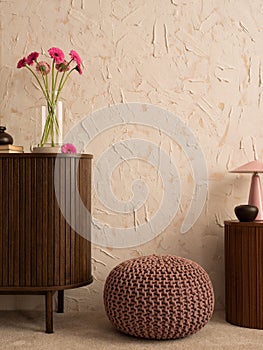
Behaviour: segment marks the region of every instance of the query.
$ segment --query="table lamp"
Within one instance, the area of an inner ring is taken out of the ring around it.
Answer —
[[[243,165],[229,172],[234,173],[250,173],[254,174],[252,176],[250,188],[248,203],[250,205],[256,206],[258,209],[258,214],[255,220],[263,220],[263,198],[261,185],[259,173],[263,173],[263,163],[257,160],[254,160]]]

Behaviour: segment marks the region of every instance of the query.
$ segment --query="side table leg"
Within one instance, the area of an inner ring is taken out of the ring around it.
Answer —
[[[45,295],[46,306],[46,333],[53,333],[53,302],[52,295],[53,295],[52,291],[47,291]]]
[[[64,313],[64,290],[58,290],[58,305],[57,312],[60,313]]]

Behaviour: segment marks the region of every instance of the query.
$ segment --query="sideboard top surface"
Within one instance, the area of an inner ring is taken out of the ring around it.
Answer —
[[[230,220],[228,221],[224,221],[225,226],[229,226],[233,225],[240,226],[247,226],[245,227],[251,226],[249,227],[263,226],[263,221],[259,220],[254,221],[250,222],[241,222],[237,220]]]
[[[42,157],[54,158],[58,157],[59,158],[85,158],[92,159],[93,157],[93,155],[89,154],[74,154],[54,153],[0,153],[0,158],[44,158]]]

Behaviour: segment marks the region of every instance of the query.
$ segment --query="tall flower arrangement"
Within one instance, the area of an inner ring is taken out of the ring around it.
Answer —
[[[39,52],[33,52],[19,60],[17,64],[18,69],[25,67],[32,73],[45,98],[47,106],[47,115],[39,146],[43,147],[48,142],[50,137],[51,146],[55,146],[55,137],[60,134],[59,125],[56,113],[56,107],[59,97],[64,86],[72,72],[76,70],[80,74],[82,74],[82,62],[80,57],[76,51],[72,50],[69,53],[69,61],[65,60],[64,52],[61,49],[53,47],[48,50],[49,55],[52,60],[51,65],[45,60],[38,61],[39,56]]]

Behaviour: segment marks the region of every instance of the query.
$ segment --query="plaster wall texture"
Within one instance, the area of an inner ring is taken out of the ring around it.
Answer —
[[[253,159],[255,147],[260,160],[263,155],[262,127],[263,33],[263,6],[261,0],[188,0],[49,0],[1,1],[0,62],[1,81],[0,90],[1,102],[0,123],[7,126],[17,145],[23,145],[28,152],[31,143],[40,138],[40,118],[43,99],[27,69],[16,70],[17,60],[33,51],[46,52],[52,46],[59,47],[67,53],[72,49],[76,50],[83,59],[84,68],[83,76],[74,71],[62,94],[64,109],[64,129],[66,133],[84,118],[88,118],[93,112],[113,105],[135,102],[164,109],[178,118],[193,135],[205,158],[207,170],[208,188],[202,212],[198,219],[187,232],[181,234],[180,230],[190,204],[193,199],[194,179],[190,162],[178,141],[171,138],[159,128],[143,125],[122,124],[99,133],[87,146],[86,151],[94,155],[94,168],[102,153],[116,143],[134,138],[148,141],[167,154],[177,168],[181,191],[178,210],[166,228],[150,241],[127,248],[93,245],[93,268],[94,282],[91,286],[66,292],[66,308],[73,310],[93,310],[102,307],[102,290],[107,275],[114,266],[126,259],[149,254],[174,254],[191,259],[201,264],[209,274],[214,285],[217,308],[224,308],[224,281],[223,226],[224,220],[235,219],[233,207],[247,201],[250,175],[228,174],[229,170]],[[141,159],[134,154],[134,158],[123,162],[113,169],[110,181],[113,193],[120,201],[128,201],[133,197],[132,182],[137,179],[143,179],[148,187],[148,197],[139,209],[126,213],[120,213],[106,207],[94,187],[92,216],[109,227],[137,227],[150,220],[158,210],[163,194],[163,182],[157,169],[145,159]],[[38,308],[40,302],[38,297],[1,297],[0,308]]]

